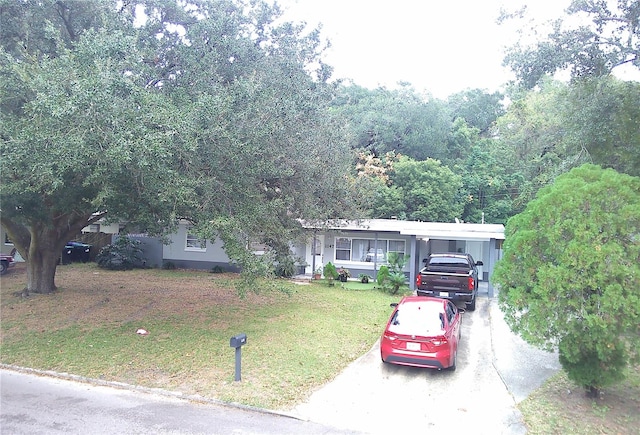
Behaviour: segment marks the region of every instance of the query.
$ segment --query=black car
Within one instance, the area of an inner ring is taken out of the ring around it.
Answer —
[[[76,241],[67,242],[62,252],[62,264],[68,264],[72,262],[86,262],[90,261],[90,253],[92,245],[91,245]]]

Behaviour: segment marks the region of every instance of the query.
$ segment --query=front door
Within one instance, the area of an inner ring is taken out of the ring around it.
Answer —
[[[312,239],[310,256],[311,260],[309,262],[311,269],[312,274],[318,269],[322,270],[323,266],[323,253],[324,239],[324,235],[314,235],[316,236]]]

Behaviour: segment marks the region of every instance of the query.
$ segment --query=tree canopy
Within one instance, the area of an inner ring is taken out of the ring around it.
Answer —
[[[358,203],[349,175],[354,159],[339,124],[328,109],[335,88],[327,83],[331,70],[318,59],[323,48],[316,32],[302,34],[302,26],[278,22],[279,8],[268,3],[227,0],[192,1],[188,5],[174,0],[125,2],[111,1],[64,2],[46,1],[3,2],[0,8],[0,57],[2,124],[0,148],[3,178],[0,190],[2,224],[28,265],[28,292],[52,292],[56,266],[63,244],[87,225],[101,218],[132,225],[136,230],[156,234],[172,229],[179,218],[191,220],[205,235],[223,237],[230,256],[240,262],[247,258],[242,248],[250,238],[277,243],[295,234],[297,218],[325,219]]]
[[[552,22],[549,34],[541,39],[536,38],[534,44],[528,44],[525,39],[510,48],[504,62],[515,72],[518,79],[526,88],[533,88],[544,75],[552,75],[558,71],[569,70],[572,78],[599,77],[610,74],[614,69],[624,65],[640,68],[640,7],[637,0],[573,0],[566,11],[566,16],[557,19]]]
[[[379,183],[373,192],[371,204],[372,218],[396,218],[419,221],[444,222],[451,222],[455,219],[461,217],[464,206],[464,199],[462,193],[462,179],[439,161],[432,159],[417,161],[407,157],[402,157],[394,163],[389,173],[389,183]]]
[[[499,287],[499,301],[508,325],[528,342],[549,349],[558,349],[561,364],[570,377],[593,392],[622,379],[626,365],[636,362],[640,356],[640,296],[637,290],[640,284],[640,178],[587,164],[558,177],[553,184],[540,190],[536,198],[528,204],[526,210],[510,219],[507,224],[503,258],[497,263],[492,279]]]

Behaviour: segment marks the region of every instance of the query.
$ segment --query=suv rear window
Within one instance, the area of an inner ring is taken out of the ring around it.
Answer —
[[[429,260],[429,265],[442,266],[458,268],[468,268],[469,264],[466,260],[462,258],[452,257],[436,257]]]

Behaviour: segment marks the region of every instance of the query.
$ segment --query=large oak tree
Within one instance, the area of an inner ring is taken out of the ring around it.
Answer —
[[[548,34],[540,37],[536,28],[533,44],[530,41],[531,35],[526,32],[527,26],[522,26],[523,38],[510,48],[505,58],[505,64],[512,68],[520,83],[531,89],[546,75],[552,75],[559,71],[569,71],[572,78],[599,77],[608,75],[618,68],[624,66],[634,69],[640,68],[640,7],[637,0],[573,0],[563,16],[552,21]],[[544,23],[536,23],[539,27]]]
[[[109,1],[68,2],[48,0],[0,3],[0,101],[2,124],[0,148],[3,180],[0,190],[2,205],[1,223],[27,263],[27,292],[53,292],[56,265],[64,243],[89,224],[103,218],[132,225],[155,235],[172,229],[179,217],[189,219],[207,235],[223,237],[231,256],[242,264],[247,258],[245,250],[247,238],[259,238],[278,246],[298,229],[297,218],[322,219],[335,216],[353,204],[347,169],[353,161],[338,124],[326,108],[332,97],[329,68],[318,60],[322,49],[317,32],[303,33],[303,27],[277,21],[279,9],[266,3],[225,0],[179,1],[169,0],[127,2]]]

